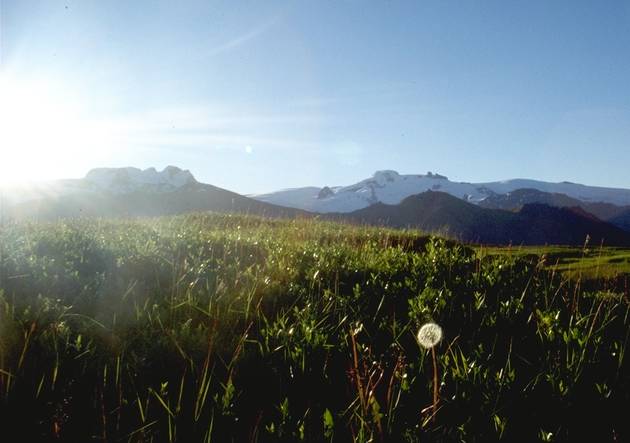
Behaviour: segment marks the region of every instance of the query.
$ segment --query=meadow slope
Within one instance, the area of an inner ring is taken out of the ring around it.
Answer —
[[[479,254],[471,248],[417,232],[350,226],[312,220],[274,220],[248,216],[202,214],[137,220],[80,220],[51,223],[11,223],[0,228],[0,409],[2,442],[20,434],[19,441],[239,442],[246,441],[397,441],[625,441],[629,441],[630,365],[626,352],[630,333],[629,298],[621,279],[600,278],[583,282],[550,268],[535,254]],[[419,347],[415,337],[420,326],[430,321],[440,324],[445,335],[435,349],[435,370],[431,352]],[[438,381],[438,402],[433,408],[434,376]]]

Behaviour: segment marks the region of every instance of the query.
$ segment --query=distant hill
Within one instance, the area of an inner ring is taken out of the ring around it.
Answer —
[[[6,217],[19,219],[28,218],[42,220],[73,217],[91,217],[152,216],[169,215],[197,211],[206,211],[244,213],[274,217],[292,217],[307,214],[303,211],[259,202],[229,191],[209,185],[198,185],[188,188],[183,188],[168,192],[135,191],[124,194],[109,194],[105,193],[93,195],[77,194],[40,199],[18,204],[7,209]]]
[[[535,189],[520,189],[504,194],[495,194],[490,196],[478,203],[479,206],[491,209],[500,209],[512,211],[520,210],[525,205],[535,203],[558,207],[578,207],[604,221],[606,221],[624,230],[630,231],[630,206],[621,206],[610,203],[600,202],[585,202],[578,199],[572,198],[564,194],[543,192]]]
[[[616,214],[608,220],[612,224],[625,230],[630,232],[630,208],[628,208]]]
[[[3,209],[3,217],[14,219],[22,219],[26,218],[40,220],[75,217],[161,216],[196,211],[207,211],[244,213],[274,217],[293,217],[307,214],[299,209],[283,207],[258,201],[218,187],[197,182],[188,171],[183,171],[174,167],[169,167],[160,173],[152,169],[141,171],[135,168],[107,169],[93,170],[83,179],[57,183],[51,189],[55,192],[46,192],[46,187],[40,187],[34,191],[30,188],[28,196],[13,195],[14,202]]]
[[[445,233],[466,242],[489,244],[521,244],[525,245],[548,244],[581,245],[589,235],[592,244],[598,244],[602,242],[607,245],[630,246],[630,234],[617,227],[602,221],[580,209],[572,208],[558,208],[543,204],[526,204],[517,212],[485,208],[469,203],[445,193],[429,191],[406,198],[398,205],[389,205],[380,203],[346,214],[327,214],[327,218],[370,224],[379,224],[402,228],[417,228],[428,231]]]

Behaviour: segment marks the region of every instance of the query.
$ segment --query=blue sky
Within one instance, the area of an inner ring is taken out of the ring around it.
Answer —
[[[18,129],[0,145],[6,169],[45,178],[82,176],[90,167],[111,166],[163,167],[172,164],[189,169],[202,181],[244,193],[263,192],[286,187],[349,184],[372,174],[376,169],[395,169],[403,173],[438,172],[458,181],[487,181],[520,177],[630,188],[630,2],[532,1],[254,1],[62,1],[0,0],[0,62],[6,90],[14,91],[13,101],[5,100],[4,124]],[[25,107],[21,114],[10,111],[17,101]],[[21,154],[10,154],[11,142],[19,144]]]

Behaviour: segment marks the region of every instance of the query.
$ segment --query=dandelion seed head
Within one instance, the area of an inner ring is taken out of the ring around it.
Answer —
[[[438,325],[434,323],[427,323],[422,326],[418,332],[417,336],[417,340],[420,346],[429,349],[433,347],[441,341],[442,337],[442,328]]]

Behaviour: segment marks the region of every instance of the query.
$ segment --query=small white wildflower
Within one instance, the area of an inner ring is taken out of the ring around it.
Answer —
[[[60,321],[55,323],[52,326],[55,331],[56,332],[61,335],[65,335],[68,331],[68,327],[64,321]]]
[[[441,341],[442,337],[442,328],[438,325],[434,323],[425,323],[420,329],[417,335],[417,340],[420,346],[429,349],[433,347]]]

